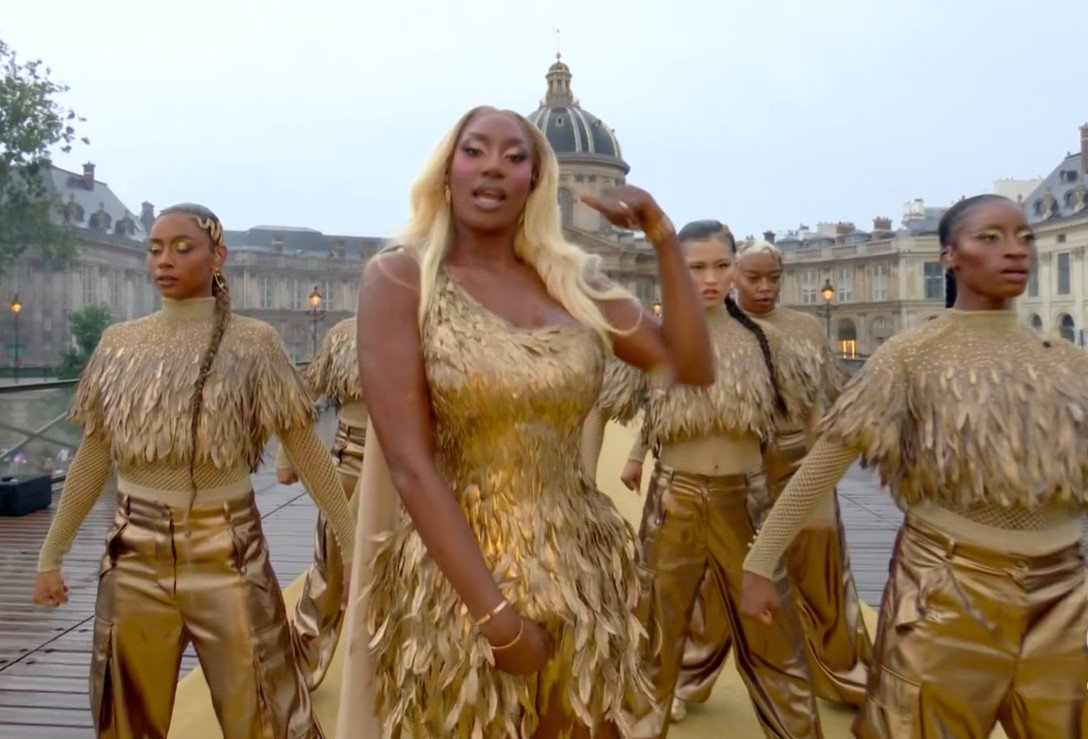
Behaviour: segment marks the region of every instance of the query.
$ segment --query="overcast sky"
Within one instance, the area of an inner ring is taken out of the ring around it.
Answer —
[[[1084,49],[1088,12],[1086,0],[1027,2],[959,0],[656,0],[439,1],[243,0],[130,1],[4,0],[0,36],[24,58],[43,58],[72,90],[64,100],[84,116],[91,143],[55,160],[77,172],[84,161],[95,161],[98,173],[136,213],[144,199],[160,207],[181,200],[199,201],[217,210],[228,229],[265,224],[314,227],[327,233],[384,236],[404,222],[410,183],[436,142],[464,110],[481,102],[531,113],[545,93],[545,73],[556,51],[555,25],[580,104],[615,129],[631,171],[629,181],[651,191],[676,222],[716,216],[743,234],[849,219],[868,230],[874,215],[901,216],[903,203],[919,196],[932,206],[988,189],[996,178],[1042,176],[1079,145],[1078,126],[1088,120]]]

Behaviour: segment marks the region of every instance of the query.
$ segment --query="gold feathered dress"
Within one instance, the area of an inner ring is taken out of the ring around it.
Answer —
[[[373,681],[379,730],[384,737],[427,739],[435,737],[530,737],[554,693],[576,719],[590,726],[603,716],[616,722],[627,737],[622,708],[625,695],[641,686],[636,658],[640,629],[634,614],[637,594],[634,535],[614,506],[583,473],[579,462],[582,423],[599,394],[604,358],[601,341],[591,330],[576,324],[528,330],[515,327],[477,303],[453,278],[442,272],[422,332],[422,349],[434,420],[438,468],[454,493],[502,592],[520,614],[541,624],[555,642],[555,655],[541,673],[522,677],[495,670],[489,646],[456,592],[434,562],[405,511],[397,504],[390,527],[372,545],[367,588],[349,612],[363,627],[353,628],[342,699],[361,704],[367,691],[352,687]],[[349,737],[366,723],[369,707],[341,705],[339,736]],[[360,521],[372,503],[366,482],[373,452],[369,446],[360,493]]]

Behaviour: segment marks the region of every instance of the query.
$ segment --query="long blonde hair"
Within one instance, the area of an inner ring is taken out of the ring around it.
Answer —
[[[586,276],[596,268],[599,259],[566,242],[561,229],[558,208],[558,161],[544,135],[526,118],[512,111],[481,106],[468,111],[442,139],[411,188],[411,216],[393,244],[413,253],[420,265],[420,289],[419,322],[422,328],[432,300],[442,264],[452,243],[453,231],[452,211],[445,194],[448,169],[458,142],[464,129],[473,117],[482,112],[499,112],[515,119],[529,140],[534,166],[535,184],[529,195],[514,237],[515,256],[534,267],[550,293],[577,322],[595,329],[606,341],[609,333],[624,333],[608,322],[595,301],[613,299],[635,299],[629,292],[617,286],[602,290],[590,284]]]

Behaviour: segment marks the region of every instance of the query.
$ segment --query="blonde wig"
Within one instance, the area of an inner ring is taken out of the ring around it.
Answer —
[[[475,115],[488,112],[499,112],[516,120],[528,140],[534,166],[534,184],[518,224],[514,240],[515,254],[538,272],[551,296],[557,300],[575,320],[594,329],[605,339],[612,333],[624,333],[610,324],[595,302],[599,300],[634,299],[629,292],[610,283],[608,289],[597,289],[586,278],[597,273],[597,258],[566,242],[561,229],[558,207],[558,162],[545,136],[526,118],[514,112],[480,106],[467,112],[444,137],[426,163],[411,189],[411,215],[405,227],[393,243],[412,252],[420,264],[420,295],[419,318],[421,327],[427,314],[441,267],[452,242],[453,232],[452,210],[445,193],[448,169],[463,130]]]

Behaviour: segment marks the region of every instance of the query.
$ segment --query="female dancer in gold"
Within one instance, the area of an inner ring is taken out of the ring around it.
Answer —
[[[637,658],[635,546],[625,522],[608,499],[586,479],[577,460],[583,420],[598,394],[607,346],[628,363],[661,370],[680,383],[707,384],[714,379],[706,330],[671,224],[650,196],[637,188],[622,186],[606,197],[584,199],[616,224],[644,229],[657,251],[667,319],[660,326],[627,294],[593,272],[585,254],[563,242],[558,216],[558,164],[544,137],[525,117],[482,107],[467,113],[439,146],[412,189],[412,217],[398,249],[372,260],[363,277],[358,308],[360,373],[374,431],[404,508],[376,546],[365,591],[357,578],[351,592],[366,597],[348,611],[366,627],[352,633],[339,722],[342,737],[574,737],[628,735],[621,707],[626,694],[641,689]],[[370,735],[362,692],[373,655],[380,729]],[[365,483],[359,493],[362,508],[369,506]]]
[[[302,375],[316,397],[325,397],[337,411],[338,426],[331,453],[343,491],[350,501],[355,489],[363,463],[367,420],[367,412],[359,379],[356,343],[356,318],[352,317],[336,324],[326,335],[318,353]],[[324,515],[319,515],[315,536],[314,562],[307,572],[303,589],[295,608],[292,637],[307,686],[312,692],[323,681],[336,648],[344,615],[344,591],[346,586],[340,552],[334,533]],[[282,446],[277,461],[277,477],[281,484],[292,484],[299,480]]]
[[[825,700],[856,706],[863,704],[871,646],[849,564],[844,533],[836,504],[829,525],[809,528],[789,549],[784,564],[800,608],[815,695]],[[833,355],[818,321],[810,315],[776,305],[781,286],[782,267],[781,254],[773,244],[759,240],[749,242],[738,254],[735,285],[739,308],[762,325],[770,325],[799,352],[807,354],[821,380],[819,404],[792,424],[779,417],[773,438],[765,447],[763,456],[771,499],[776,499],[795,472],[815,440],[814,424],[840,393],[846,374]],[[676,695],[682,700],[705,703],[729,652],[730,636],[720,594],[707,592],[698,600]],[[674,707],[673,715],[683,714],[684,706]]]
[[[665,737],[695,600],[708,577],[725,600],[724,611],[736,640],[737,663],[765,733],[772,737],[819,737],[820,727],[803,648],[800,622],[794,609],[772,631],[738,614],[741,568],[746,548],[761,517],[770,506],[761,456],[761,444],[772,437],[777,414],[793,417],[813,407],[817,378],[774,329],[759,327],[727,297],[733,280],[735,245],[731,235],[718,221],[700,221],[684,227],[678,236],[703,304],[717,354],[718,379],[709,389],[668,388],[650,378],[645,396],[645,436],[660,447],[640,531],[645,580],[638,612],[649,637],[643,648],[643,661],[654,688],[648,700],[637,696],[631,705],[637,738]],[[784,574],[775,582],[784,597],[789,595]],[[637,389],[605,396],[638,397]]]
[[[1011,738],[1068,738],[1088,736],[1085,684],[1088,679],[1088,588],[1080,542],[1088,483],[1088,354],[1069,343],[1044,341],[1018,321],[1010,302],[1024,290],[1035,256],[1033,235],[1019,207],[1001,196],[982,195],[960,201],[943,216],[939,226],[942,261],[953,277],[954,308],[943,316],[897,335],[881,347],[848,385],[824,421],[823,434],[774,507],[745,564],[744,611],[769,621],[779,599],[768,579],[795,532],[860,454],[864,464],[879,467],[906,517],[898,537],[882,605],[866,703],[854,726],[859,737],[985,739],[998,722]]]
[[[70,407],[72,419],[83,426],[84,436],[68,473],[60,504],[41,552],[33,601],[56,606],[68,600],[59,565],[114,468],[118,474],[118,505],[99,576],[91,676],[91,707],[98,736],[123,739],[167,736],[181,657],[187,645],[193,643],[207,678],[216,715],[226,739],[320,737],[300,671],[295,662],[281,591],[271,566],[249,480],[269,436],[278,434],[350,557],[354,523],[326,452],[312,428],[315,416],[311,397],[288,359],[274,330],[263,322],[230,314],[229,293],[220,271],[226,255],[220,220],[202,206],[180,205],[164,210],[152,226],[147,257],[148,270],[164,299],[161,312],[107,328],[83,374]]]

